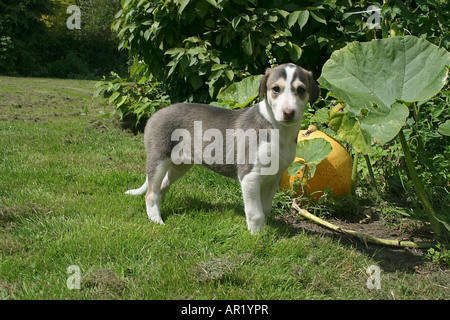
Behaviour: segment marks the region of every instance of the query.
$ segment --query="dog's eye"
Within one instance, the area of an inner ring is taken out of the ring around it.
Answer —
[[[278,86],[274,86],[272,89],[272,91],[276,94],[280,93],[280,87]]]
[[[303,95],[306,91],[307,90],[303,87],[301,86],[297,88],[297,91],[298,95]]]

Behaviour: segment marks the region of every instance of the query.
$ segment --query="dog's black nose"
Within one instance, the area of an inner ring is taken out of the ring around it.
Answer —
[[[283,110],[283,114],[284,120],[289,121],[293,119],[295,114],[295,111],[291,109],[289,110]]]

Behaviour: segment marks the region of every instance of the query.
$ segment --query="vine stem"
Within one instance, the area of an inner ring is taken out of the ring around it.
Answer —
[[[436,243],[428,242],[418,242],[398,240],[377,238],[373,236],[362,233],[352,230],[344,229],[326,221],[310,213],[306,210],[300,208],[296,201],[294,200],[292,207],[302,216],[309,219],[318,224],[332,230],[351,236],[355,237],[362,241],[365,244],[369,243],[388,246],[402,247],[417,248],[421,248],[423,249],[432,247]]]
[[[377,193],[378,195],[378,189],[377,185],[373,171],[371,164],[370,159],[368,155],[369,154],[365,154],[364,156],[367,166],[369,174],[371,181],[372,186]]]
[[[402,128],[398,135],[404,155],[407,168],[412,181],[416,192],[419,199],[429,219],[432,228],[437,235],[440,236],[442,235],[440,224],[436,217],[432,204],[429,200],[423,185],[419,178],[418,174],[415,168],[413,160],[406,140]]]
[[[355,151],[355,152],[353,160],[352,168],[351,185],[351,190],[353,195],[355,195],[357,186],[358,184],[357,168],[359,155],[359,152]]]

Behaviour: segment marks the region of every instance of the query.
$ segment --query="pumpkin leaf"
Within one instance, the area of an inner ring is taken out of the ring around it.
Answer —
[[[360,120],[360,126],[363,133],[365,133],[368,137],[372,137],[373,141],[381,145],[383,145],[394,138],[398,133],[405,123],[409,113],[409,109],[402,102],[395,102],[387,112],[381,111],[369,111],[367,115]]]
[[[288,168],[288,174],[293,177],[297,175],[299,171],[301,171],[306,166],[307,166],[304,162],[300,161],[294,161]]]
[[[310,177],[313,178],[317,165],[323,160],[324,160],[333,149],[330,142],[323,138],[315,138],[313,139],[302,140],[297,143],[296,152],[296,156],[305,160],[305,165],[307,165],[309,169]],[[301,168],[304,164],[300,161],[292,163],[288,171],[291,176],[295,176],[299,170],[294,171],[297,167]]]
[[[446,122],[445,122],[439,126],[438,131],[439,133],[443,135],[450,136],[450,120],[446,120]]]
[[[450,55],[448,51],[432,44],[426,40],[411,36],[395,37],[367,42],[352,42],[342,49],[334,52],[331,57],[324,65],[321,76],[318,81],[347,103],[357,113],[364,108],[371,110],[374,103],[383,112],[388,112],[391,106],[398,100],[409,102],[428,100],[440,91],[444,84],[448,73],[446,66],[450,64]]]
[[[356,118],[344,112],[344,108],[341,104],[337,104],[337,105],[331,108],[329,112],[329,116],[327,124],[329,128],[337,132],[339,136],[349,143],[359,152],[363,154],[368,154],[371,150],[371,138],[366,133],[361,130],[360,124]]]
[[[352,42],[342,49],[334,52],[331,57],[325,64],[318,82],[333,92],[333,94],[347,103],[349,112],[345,115],[336,115],[330,120],[331,126],[344,139],[350,138],[349,142],[359,151],[366,155],[370,150],[369,146],[374,142],[384,144],[396,136],[404,124],[409,115],[408,108],[402,102],[409,103],[428,100],[440,91],[446,81],[448,74],[447,66],[450,62],[450,55],[448,51],[432,44],[426,40],[411,36],[395,37],[362,43],[358,42]]]

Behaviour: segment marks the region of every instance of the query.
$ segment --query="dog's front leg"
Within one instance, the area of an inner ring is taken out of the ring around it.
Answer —
[[[279,181],[278,177],[276,177],[271,179],[261,187],[261,197],[263,210],[265,217],[266,221],[271,210],[274,196],[279,187]]]
[[[265,220],[265,216],[263,210],[261,200],[261,176],[257,174],[253,173],[248,173],[241,181],[241,186],[243,197],[244,202],[244,206],[248,228],[251,232],[251,234],[256,234],[262,231]]]

